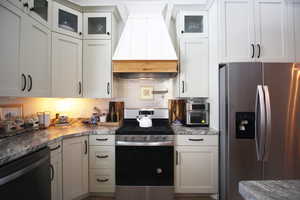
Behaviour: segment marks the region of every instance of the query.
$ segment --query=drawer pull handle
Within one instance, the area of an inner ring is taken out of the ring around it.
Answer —
[[[59,145],[54,148],[50,149],[50,151],[54,151],[60,148],[62,146]]]
[[[100,159],[106,158],[110,157],[107,155],[101,156],[97,155],[96,157]]]
[[[103,139],[95,139],[98,141],[107,141],[109,139],[105,138]]]
[[[189,139],[189,141],[204,141],[204,139],[200,138],[202,139]]]
[[[97,179],[97,182],[105,182],[109,181],[109,179]]]

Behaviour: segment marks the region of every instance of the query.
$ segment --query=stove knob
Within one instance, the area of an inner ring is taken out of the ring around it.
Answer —
[[[147,141],[147,136],[144,136],[143,139],[145,141]]]
[[[163,170],[161,168],[157,168],[156,171],[157,174],[162,174]]]

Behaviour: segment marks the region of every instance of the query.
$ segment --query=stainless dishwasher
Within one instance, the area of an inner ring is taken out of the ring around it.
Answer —
[[[1,199],[6,200],[18,200],[22,199],[39,200],[51,200],[51,174],[52,168],[50,164],[50,152],[48,148],[45,148],[18,159],[2,166],[0,166],[0,195]]]

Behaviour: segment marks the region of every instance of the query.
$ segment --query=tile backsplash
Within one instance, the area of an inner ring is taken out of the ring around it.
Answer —
[[[112,99],[98,99],[76,98],[39,98],[17,97],[0,97],[0,105],[11,104],[23,104],[23,116],[30,116],[35,114],[38,112],[50,111],[51,115],[51,118],[54,118],[56,113],[60,113],[62,115],[66,115],[72,118],[88,118],[95,112],[94,108],[95,106],[105,112],[108,112],[108,107],[109,101],[125,101],[125,108],[168,108],[168,99],[173,97],[173,79],[121,79],[118,81],[117,90],[118,98]],[[141,87],[153,87],[153,91],[168,91],[167,93],[159,94],[154,94],[152,99],[145,100],[141,99]]]
[[[36,114],[37,112],[50,111],[51,115],[51,118],[54,118],[56,113],[60,113],[62,115],[67,115],[72,118],[89,118],[94,111],[94,107],[96,106],[102,110],[107,111],[108,105],[109,100],[97,99],[72,98],[24,98],[4,97],[0,97],[0,105],[5,104],[23,104],[23,115],[28,116]]]
[[[168,99],[173,98],[173,79],[120,79],[119,78],[117,87],[118,89],[118,93],[119,99],[125,102],[125,107],[128,108],[168,108]],[[141,88],[143,87],[153,87],[153,91],[169,91],[166,93],[158,94],[154,94],[152,99],[148,99],[146,100],[141,98]]]

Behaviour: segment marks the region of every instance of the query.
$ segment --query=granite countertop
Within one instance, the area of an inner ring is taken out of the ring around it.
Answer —
[[[63,127],[51,127],[47,129],[30,132],[15,136],[6,138],[0,140],[0,165],[2,165],[25,155],[29,153],[33,152],[50,144],[61,141],[62,139],[81,136],[94,135],[98,135],[102,134],[107,135],[115,134],[115,132],[118,127],[100,126],[87,126],[80,123],[75,123],[71,125]],[[217,135],[218,131],[213,129],[200,127],[186,127],[179,125],[171,125],[175,135]]]
[[[180,125],[173,125],[171,126],[173,130],[175,135],[218,135],[219,132],[216,130],[211,128],[203,127],[188,127]]]
[[[239,184],[239,190],[240,194],[244,197],[245,200],[299,200],[300,198],[300,180],[268,180],[264,181],[241,181]]]
[[[74,137],[89,135],[98,135],[102,134],[106,135],[115,134],[115,130],[119,127],[109,127],[99,126],[89,127],[81,124],[81,123],[77,123],[72,125],[64,127],[52,127],[48,128],[48,129],[25,133],[24,134],[6,138],[0,140],[0,165],[2,165],[41,148],[45,147],[50,144],[60,141],[65,138],[69,138]]]

